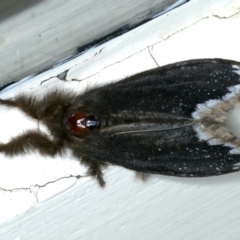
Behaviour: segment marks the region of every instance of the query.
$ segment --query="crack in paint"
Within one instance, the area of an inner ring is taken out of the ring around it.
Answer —
[[[98,51],[94,53],[94,55],[86,59],[80,63],[77,63],[72,66],[69,68],[65,70],[61,73],[55,76],[50,77],[41,81],[42,82],[38,85],[40,86],[45,82],[46,82],[54,78],[58,78],[59,80],[63,80],[68,81],[67,76],[69,71],[73,68],[79,65],[92,59],[96,56],[100,54],[104,49],[106,47],[101,48],[99,51]],[[72,81],[74,81],[73,79]]]
[[[148,51],[151,57],[157,66],[159,67],[159,65],[156,60],[152,54],[152,52],[153,46],[150,46],[149,48],[148,46]],[[151,47],[151,51],[150,50]]]
[[[139,51],[134,53],[134,54],[128,56],[128,57],[113,63],[108,65],[100,70],[82,79],[71,79],[71,81],[83,81],[88,79],[98,74],[102,71],[114,65],[122,62],[134,56],[135,55],[139,54],[147,49],[151,57],[158,67],[159,67],[158,63],[157,62],[150,51],[150,48],[152,48],[156,45],[167,40],[173,36],[185,30],[186,29],[195,25],[201,21],[207,19],[211,18],[211,17],[219,19],[228,19],[233,17],[239,13],[240,13],[240,9],[239,11],[233,13],[232,15],[228,16],[225,17],[220,15],[214,14],[212,13],[211,15],[205,16],[191,23],[189,23],[186,27],[186,25],[183,27],[164,38],[164,37],[159,41]],[[78,65],[77,63],[76,65],[70,68],[69,70],[74,67]],[[87,61],[91,59],[89,59],[84,60]],[[94,57],[97,55],[95,54],[93,57]],[[101,51],[98,52],[101,53]]]
[[[41,185],[37,184],[33,185],[30,185],[30,187],[23,188],[19,188],[7,189],[0,187],[0,191],[7,192],[15,192],[28,191],[32,194],[33,194],[36,199],[36,202],[38,202],[38,192],[40,188],[43,188],[50,184],[56,183],[57,182],[63,179],[75,178],[78,179],[85,177],[89,177],[91,175],[87,175],[83,176],[79,175],[73,176],[75,175],[71,175],[67,176],[61,177],[55,180],[47,182],[46,183]]]
[[[159,68],[159,66],[157,62],[150,51],[149,52],[149,48],[153,48],[156,45],[167,40],[173,36],[181,32],[190,27],[195,25],[199,22],[205,19],[207,19],[213,17],[219,19],[227,19],[231,18],[240,13],[240,10],[239,10],[228,16],[224,16],[220,14],[214,13],[210,14],[212,15],[205,16],[185,26],[169,35],[161,40],[133,54],[128,56],[128,57],[109,65],[108,65],[100,70],[101,71],[96,72],[93,74],[88,76],[88,77],[81,79],[72,79],[69,81],[79,81],[77,82],[83,81],[98,74],[105,69],[119,63],[124,61],[137,54],[138,54],[147,49],[151,57],[154,61]],[[88,61],[92,59],[101,53],[105,47],[102,47],[100,50],[95,52],[92,57],[87,58],[83,61],[80,63],[75,64],[61,73],[57,75],[44,80],[40,83],[41,86],[44,82],[48,81],[53,78],[58,78],[59,80],[63,80],[68,81],[67,78],[68,74],[71,69]],[[63,78],[59,77],[60,75],[64,73],[64,77]]]
[[[108,65],[104,67],[100,70],[96,72],[93,74],[89,75],[89,76],[82,79],[73,79],[70,81],[83,81],[88,79],[98,74],[102,71],[112,66],[122,62],[134,56],[135,55],[139,54],[144,51],[147,50],[154,61],[157,65],[158,66],[159,66],[155,60],[152,55],[149,51],[149,48],[153,48],[156,45],[167,40],[176,34],[182,31],[183,31],[189,27],[190,27],[196,24],[202,20],[209,18],[209,16],[205,17],[204,17],[196,21],[191,24],[180,29],[169,35],[165,38],[161,38],[163,39],[151,45],[146,47],[147,48],[142,49],[139,51],[132,54],[125,58]],[[77,64],[76,65],[77,67]]]
[[[88,76],[88,77],[81,79],[72,79],[72,81],[83,81],[90,78],[90,77],[94,76],[98,74],[105,69],[106,69],[117,64],[122,62],[125,61],[125,60],[130,58],[133,57],[133,56],[138,54],[148,49],[148,47],[147,47],[143,49],[138,52],[128,56],[129,57],[123,58],[125,59],[120,60],[108,65],[107,66],[102,68],[100,71],[93,73],[93,74]]]
[[[212,14],[212,16],[218,19],[225,19],[223,20],[231,18],[239,14],[240,12],[240,11],[237,12],[229,16],[220,16],[217,14]]]

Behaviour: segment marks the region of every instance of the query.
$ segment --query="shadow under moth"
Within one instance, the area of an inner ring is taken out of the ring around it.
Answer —
[[[240,132],[240,118],[238,112],[240,108],[240,63],[219,59],[205,59],[181,62],[154,69],[105,86],[92,89],[80,95],[73,92],[57,90],[50,92],[40,99],[34,96],[20,95],[13,99],[0,100],[0,104],[20,108],[23,112],[46,125],[50,132],[51,136],[37,130],[24,133],[14,138],[6,144],[0,144],[0,152],[10,156],[37,150],[43,155],[50,155],[63,154],[64,149],[71,149],[73,156],[89,168],[89,174],[96,177],[101,186],[105,185],[102,170],[110,164],[117,165],[140,172],[186,177],[200,177],[217,175],[236,171],[240,169]]]

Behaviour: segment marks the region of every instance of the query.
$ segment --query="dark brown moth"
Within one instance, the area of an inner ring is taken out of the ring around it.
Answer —
[[[19,108],[28,115],[46,125],[51,133],[51,138],[38,130],[27,132],[12,139],[9,143],[0,145],[0,151],[11,156],[37,150],[43,155],[48,155],[52,156],[63,153],[64,149],[70,149],[73,155],[89,168],[89,174],[96,177],[101,186],[105,184],[102,169],[110,164],[117,165],[140,172],[187,177],[200,177],[216,175],[232,172],[240,169],[240,155],[230,152],[240,147],[240,139],[229,126],[228,120],[240,100],[240,94],[233,92],[229,87],[240,84],[239,63],[232,61],[217,59],[204,59],[187,61],[173,64],[138,74],[118,82],[101,87],[97,87],[79,95],[72,92],[57,90],[49,93],[40,100],[33,96],[21,95],[11,100],[0,100],[1,104],[11,107]]]

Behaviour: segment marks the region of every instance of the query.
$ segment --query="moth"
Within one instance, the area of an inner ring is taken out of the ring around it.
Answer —
[[[11,139],[7,144],[0,144],[0,152],[10,156],[25,154],[30,151],[38,151],[43,155],[55,156],[57,154],[62,154],[65,149],[70,149],[74,157],[89,168],[89,174],[97,179],[102,187],[105,183],[102,170],[110,164],[117,165],[140,172],[186,177],[205,177],[233,172],[240,170],[240,136],[237,131],[240,127],[238,109],[240,102],[240,63],[232,61],[219,59],[202,59],[176,63],[141,73],[115,83],[91,89],[83,94],[57,90],[50,92],[40,99],[34,96],[20,95],[13,99],[0,100],[0,104],[21,109],[24,113],[41,122],[50,130],[50,136],[38,130],[29,131]]]

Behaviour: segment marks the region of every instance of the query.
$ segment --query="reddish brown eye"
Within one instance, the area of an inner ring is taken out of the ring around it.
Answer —
[[[71,130],[78,134],[83,134],[88,132],[94,129],[99,127],[100,123],[100,121],[94,116],[96,115],[88,115],[82,112],[77,112],[68,117],[69,128],[70,126]]]

